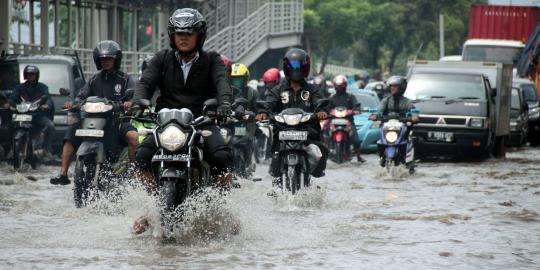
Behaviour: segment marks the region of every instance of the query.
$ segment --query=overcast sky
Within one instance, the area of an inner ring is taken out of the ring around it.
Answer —
[[[510,5],[529,6],[540,6],[540,0],[490,0],[487,2],[491,4],[502,5]]]

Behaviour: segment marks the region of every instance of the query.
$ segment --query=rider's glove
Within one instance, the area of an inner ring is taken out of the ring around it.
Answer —
[[[231,105],[229,102],[222,102],[217,108],[217,112],[219,116],[229,116],[232,114]]]

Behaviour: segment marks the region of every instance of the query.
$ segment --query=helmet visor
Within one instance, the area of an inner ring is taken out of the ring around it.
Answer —
[[[289,62],[291,69],[301,69],[302,65],[301,61],[297,60],[292,60]]]
[[[242,77],[231,77],[231,85],[238,88],[243,88],[244,86],[244,78]]]

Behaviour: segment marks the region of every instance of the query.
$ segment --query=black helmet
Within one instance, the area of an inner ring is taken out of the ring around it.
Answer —
[[[399,95],[403,95],[407,87],[407,80],[405,77],[399,76],[392,76],[387,80],[387,84],[389,88],[394,85],[397,85],[399,88],[398,93]]]
[[[23,77],[26,81],[27,79],[27,75],[32,73],[37,75],[36,81],[38,81],[39,80],[40,72],[38,67],[34,65],[28,65],[24,68],[23,73]]]
[[[148,56],[150,57],[145,58],[142,63],[141,68],[141,72],[144,72],[152,58],[154,57],[152,56]]]
[[[206,37],[207,26],[204,18],[200,12],[194,9],[190,8],[183,8],[175,11],[169,19],[168,26],[168,34],[170,38],[170,46],[175,50],[177,49],[173,38],[173,33],[179,33],[183,32],[194,33],[192,32],[198,33],[199,37],[196,49],[199,50],[203,47]]]
[[[97,69],[101,71],[102,67],[100,62],[100,58],[111,58],[115,59],[114,69],[119,70],[122,57],[122,51],[119,45],[115,41],[109,40],[105,40],[100,42],[99,42],[93,52],[94,63],[95,63]]]
[[[283,69],[286,77],[290,80],[295,82],[299,82],[304,80],[309,74],[310,70],[310,58],[307,53],[303,50],[298,48],[293,48],[286,52],[283,62]]]

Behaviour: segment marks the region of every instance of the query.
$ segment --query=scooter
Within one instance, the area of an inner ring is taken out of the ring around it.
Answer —
[[[414,123],[411,119],[411,116],[420,113],[415,108],[404,117],[400,117],[400,115],[395,113],[389,113],[388,116],[379,116],[378,118],[382,123],[380,127],[381,139],[377,142],[380,159],[380,165],[385,168],[389,174],[393,168],[401,165],[405,165],[411,175],[415,172],[414,151],[411,128]]]
[[[28,162],[34,170],[38,165],[38,159],[34,153],[39,149],[42,144],[42,132],[38,132],[37,134],[32,134],[32,123],[33,115],[39,110],[41,101],[45,98],[45,96],[33,102],[27,101],[21,97],[22,101],[13,108],[12,125],[13,132],[12,139],[13,163],[14,169],[19,169],[24,162]]]
[[[345,107],[336,107],[330,112],[331,118],[329,124],[330,138],[328,146],[331,152],[331,156],[336,163],[340,164],[346,161],[350,160],[351,153],[350,132],[355,132],[353,123],[346,118],[353,114],[353,110]]]

